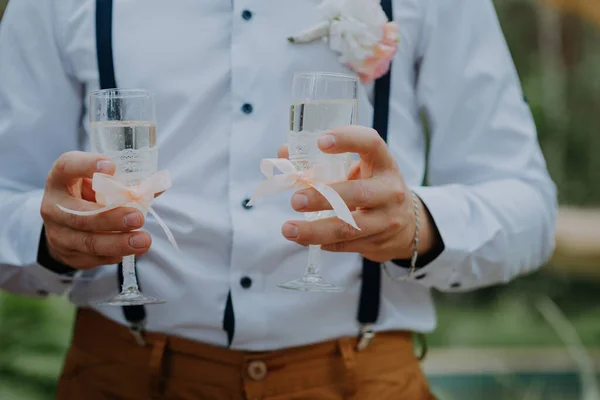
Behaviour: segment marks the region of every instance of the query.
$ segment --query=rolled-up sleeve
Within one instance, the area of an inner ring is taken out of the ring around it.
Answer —
[[[68,65],[61,53],[62,32],[57,21],[59,12],[53,8],[61,1],[16,0],[10,2],[0,26],[0,288],[13,292],[36,296],[63,292],[70,287],[65,277],[49,271],[37,263],[38,247],[43,224],[40,209],[46,177],[53,163],[62,153],[78,148],[81,107],[81,88],[78,82],[70,76]]]
[[[431,136],[428,161],[428,186],[412,188],[423,201],[433,218],[444,243],[444,249],[438,257],[418,271],[416,282],[444,291],[469,290],[507,281],[536,269],[547,261],[553,252],[557,202],[555,186],[550,177],[538,142],[535,124],[521,89],[519,78],[506,43],[491,0],[458,0],[452,1],[430,0],[426,5],[421,46],[419,51],[420,65],[417,87],[419,105],[428,117]],[[388,268],[396,274],[406,274],[406,270],[389,263]]]

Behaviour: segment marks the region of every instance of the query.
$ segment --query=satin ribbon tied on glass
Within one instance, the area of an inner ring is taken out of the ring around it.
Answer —
[[[72,214],[82,216],[91,216],[100,214],[117,208],[123,206],[131,206],[140,210],[145,215],[147,211],[155,218],[167,236],[168,239],[175,249],[180,250],[174,237],[166,224],[154,210],[151,205],[155,195],[164,191],[171,187],[171,181],[169,172],[165,170],[156,173],[149,178],[143,181],[140,185],[128,187],[113,176],[100,173],[94,173],[92,181],[92,188],[96,194],[96,202],[104,207],[90,211],[81,211],[69,209],[57,204],[62,211]]]
[[[260,169],[267,179],[259,184],[248,205],[254,205],[255,199],[279,193],[291,189],[301,189],[311,187],[323,195],[332,207],[333,211],[337,217],[354,228],[360,230],[354,219],[350,210],[339,194],[327,184],[334,183],[329,179],[332,174],[332,167],[326,163],[321,163],[303,171],[298,171],[288,159],[279,159],[262,159],[260,165]],[[317,262],[315,266],[309,263],[305,276],[301,278],[302,285],[289,283],[277,285],[283,288],[296,290],[327,291],[335,292],[341,289],[322,281]],[[309,251],[319,249],[321,246],[309,246]],[[331,212],[321,212],[323,217],[331,216]],[[277,169],[282,174],[275,174]],[[315,282],[311,282],[311,278],[315,278]]]
[[[156,220],[165,233],[169,241],[178,252],[179,250],[176,240],[167,225],[151,206],[155,195],[164,191],[171,187],[171,179],[168,170],[163,170],[154,174],[140,184],[128,187],[117,178],[108,174],[94,173],[92,180],[92,188],[96,193],[96,202],[104,207],[90,211],[81,211],[69,209],[57,204],[62,211],[79,216],[93,216],[124,206],[130,206],[140,210],[143,214],[150,213]],[[136,278],[134,273],[124,273],[123,287],[131,291],[139,291]],[[105,301],[100,304],[116,305],[121,304],[125,305],[133,303],[134,299],[113,300]],[[163,300],[141,297],[140,304],[163,303]],[[134,294],[140,296],[141,294]]]
[[[260,183],[248,205],[253,205],[256,198],[268,196],[291,189],[300,189],[309,187],[313,188],[323,195],[332,207],[338,218],[360,231],[349,209],[339,194],[324,182],[330,183],[327,178],[330,168],[325,164],[316,165],[310,169],[302,172],[296,170],[293,164],[287,159],[263,159],[260,164],[260,168],[267,180]],[[276,169],[283,173],[281,174],[275,174]]]

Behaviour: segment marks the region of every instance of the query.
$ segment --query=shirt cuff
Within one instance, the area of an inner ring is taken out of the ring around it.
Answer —
[[[70,288],[74,278],[72,275],[62,275],[40,264],[40,261],[44,261],[44,249],[40,249],[40,244],[43,239],[44,248],[46,244],[45,233],[43,227],[43,221],[39,212],[43,193],[41,191],[26,201],[23,206],[23,211],[20,215],[21,219],[21,233],[17,240],[20,254],[27,255],[22,265],[25,273],[33,278],[32,284],[36,285],[36,293],[41,296],[45,296],[51,293],[57,294],[61,294],[65,292]]]
[[[50,254],[48,247],[45,230],[45,226],[42,225],[41,233],[38,248],[37,260],[38,264],[55,273],[66,277],[73,276],[77,271],[77,270],[54,259]]]
[[[412,276],[408,277],[410,260],[394,260],[384,263],[392,278],[405,278],[409,281],[415,281],[427,287],[434,287],[444,290],[460,290],[461,286],[459,269],[465,259],[461,244],[461,238],[460,227],[464,224],[463,213],[459,211],[464,208],[464,203],[444,187],[417,187],[412,189],[421,200],[429,213],[439,236],[438,246],[417,259],[417,268]]]

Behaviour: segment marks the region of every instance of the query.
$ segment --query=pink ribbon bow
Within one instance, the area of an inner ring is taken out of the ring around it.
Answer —
[[[94,173],[92,181],[92,188],[96,193],[96,203],[105,206],[99,209],[91,211],[80,211],[68,209],[60,205],[56,205],[63,211],[74,215],[87,216],[96,215],[122,206],[126,206],[134,204],[144,211],[148,211],[157,221],[167,236],[171,244],[178,250],[178,246],[171,232],[165,223],[156,213],[151,206],[155,194],[159,193],[171,187],[171,181],[169,173],[167,170],[157,172],[137,186],[127,187],[115,177],[110,175],[99,173]]]
[[[268,179],[260,183],[248,205],[253,205],[255,198],[263,197],[294,188],[298,189],[308,187],[312,187],[324,196],[331,205],[337,216],[342,220],[358,230],[360,230],[355,221],[349,209],[342,198],[334,189],[319,181],[319,167],[314,167],[306,171],[301,172],[297,171],[293,164],[287,159],[263,159],[260,164],[261,171]],[[283,173],[275,176],[275,168]]]

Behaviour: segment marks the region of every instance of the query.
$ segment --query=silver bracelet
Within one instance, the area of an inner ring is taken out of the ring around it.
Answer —
[[[397,281],[405,281],[412,277],[416,269],[416,265],[418,256],[418,252],[420,239],[420,213],[419,202],[416,194],[411,190],[411,195],[413,204],[413,208],[415,221],[415,232],[413,242],[413,250],[410,264],[410,268],[408,273],[405,277],[399,278],[394,278],[389,271],[385,263],[382,264],[384,271],[388,277],[392,280]]]

